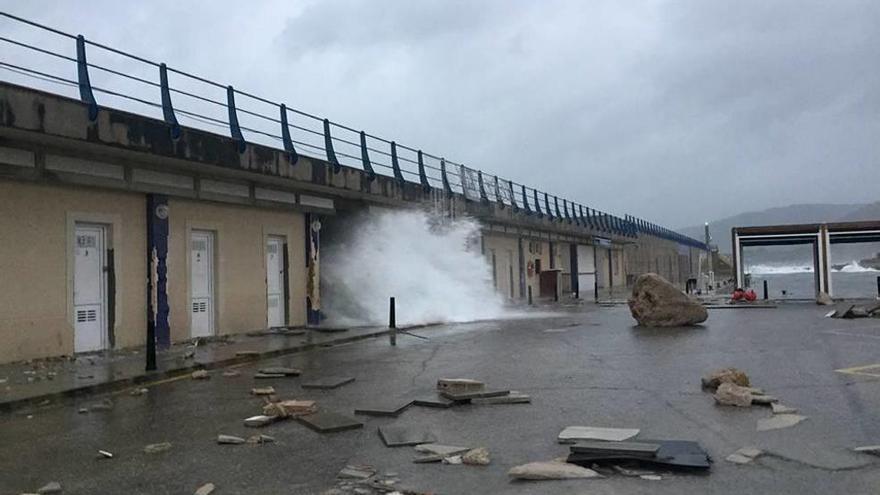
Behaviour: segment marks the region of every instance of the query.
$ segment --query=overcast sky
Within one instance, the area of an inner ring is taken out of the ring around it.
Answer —
[[[152,1],[148,2],[1,0],[2,10],[58,27],[307,111],[617,214],[633,214],[675,228],[750,210],[807,202],[859,203],[880,200],[880,1],[604,1],[352,0],[330,1]],[[0,31],[11,33],[11,23],[2,19]]]

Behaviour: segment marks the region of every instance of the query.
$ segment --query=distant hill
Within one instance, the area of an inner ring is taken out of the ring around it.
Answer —
[[[718,245],[720,252],[731,253],[731,229],[735,227],[788,224],[880,219],[880,202],[869,204],[803,204],[772,208],[760,211],[745,212],[729,217],[710,222],[710,234],[712,238],[712,243]],[[702,240],[704,236],[704,226],[693,226],[677,230],[686,235]]]

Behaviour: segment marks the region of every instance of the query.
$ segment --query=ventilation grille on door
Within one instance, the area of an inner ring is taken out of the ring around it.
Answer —
[[[193,302],[192,305],[192,312],[195,313],[203,313],[207,311],[207,306],[206,302],[202,301],[198,302]]]
[[[76,322],[78,323],[93,322],[97,320],[97,313],[95,309],[90,309],[88,310],[77,310],[76,315]]]

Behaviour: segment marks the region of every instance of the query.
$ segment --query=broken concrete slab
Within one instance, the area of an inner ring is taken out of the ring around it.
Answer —
[[[345,376],[329,376],[310,380],[310,381],[300,385],[305,389],[334,389],[353,382],[355,381],[355,377]]]
[[[378,432],[384,444],[388,447],[413,446],[419,444],[434,443],[438,440],[432,433],[423,429],[417,427],[397,426],[386,426],[378,428]]]
[[[490,398],[510,395],[510,390],[496,390],[492,391],[484,390],[481,391],[454,393],[447,391],[440,392],[443,397],[458,402],[462,402],[469,401],[473,399]]]
[[[610,466],[618,473],[624,476],[635,477],[639,477],[645,475],[651,475],[656,473],[653,471],[637,469],[629,469],[622,466],[616,465]],[[564,463],[564,457],[562,461]]]
[[[365,480],[370,478],[376,474],[376,470],[372,466],[366,465],[348,465],[337,474],[337,478],[344,479],[356,479]]]
[[[210,378],[209,374],[207,370],[201,369],[202,370],[197,370],[192,372],[191,374],[191,378],[195,380],[203,379],[207,379]]]
[[[791,427],[807,419],[807,417],[795,414],[778,414],[768,418],[758,420],[757,427],[757,431],[765,431]]]
[[[363,415],[389,417],[396,417],[411,406],[414,402],[411,401],[407,402],[393,402],[385,404],[380,404],[356,408],[354,414],[359,415]]]
[[[718,404],[723,405],[742,407],[751,407],[754,397],[747,387],[739,386],[728,382],[720,383],[713,396]]]
[[[243,444],[247,441],[243,438],[239,437],[230,435],[220,434],[217,438],[217,444]]]
[[[594,470],[572,464],[561,462],[549,461],[551,462],[533,462],[511,468],[507,473],[511,478],[521,480],[549,480],[574,479],[597,478],[602,476]]]
[[[770,403],[772,410],[773,414],[793,414],[799,411],[795,408],[784,405],[777,402]]]
[[[114,456],[111,452],[104,450],[98,450],[98,453],[101,457],[110,459],[114,457]]]
[[[213,483],[206,483],[198,488],[194,493],[194,495],[210,495],[214,492],[216,487]]]
[[[311,429],[320,433],[331,433],[355,429],[363,427],[363,423],[344,415],[330,411],[321,411],[311,414],[299,416],[295,419]]]
[[[224,377],[236,377],[240,376],[241,372],[234,370],[227,370],[222,373],[223,378]]]
[[[412,405],[421,407],[440,408],[448,408],[454,405],[455,402],[438,394],[435,396],[427,396],[416,399],[412,401]]]
[[[146,445],[143,449],[144,453],[149,454],[154,454],[163,452],[171,449],[173,445],[169,442],[163,442],[159,443]]]
[[[750,382],[749,377],[742,371],[735,368],[725,368],[713,371],[701,379],[701,384],[703,388],[714,391],[723,383],[731,383],[743,387],[750,387]]]
[[[273,374],[258,372],[253,375],[254,380],[255,379],[277,379],[284,378],[287,376],[283,374]]]
[[[460,394],[458,393],[475,392],[480,391],[485,389],[485,383],[472,379],[456,378],[452,379],[446,378],[440,378],[437,383],[437,390]]]
[[[291,417],[295,417],[303,415],[316,413],[318,410],[316,402],[312,400],[285,400],[277,402],[269,402],[263,406],[263,411],[264,415],[282,418]]]
[[[271,443],[275,442],[275,438],[271,436],[263,434],[258,435],[254,435],[249,437],[246,441],[249,444],[258,444]]]
[[[413,459],[413,463],[433,463],[440,462],[447,456],[439,455],[422,455],[424,456],[419,456]]]
[[[880,456],[880,445],[870,445],[866,446],[855,447],[853,451],[868,454],[876,456]]]
[[[60,483],[56,481],[53,481],[48,483],[39,489],[38,489],[37,493],[41,495],[48,494],[62,493],[62,487]]]
[[[472,399],[470,403],[477,405],[491,405],[514,404],[524,404],[532,402],[530,396],[516,391],[510,391],[509,395],[494,397]]]
[[[641,443],[659,444],[660,448],[653,457],[623,454],[602,454],[572,453],[566,458],[567,462],[586,467],[596,464],[619,464],[623,461],[631,461],[642,465],[659,466],[671,468],[685,468],[705,470],[710,468],[711,460],[707,452],[697,442],[676,440],[658,440],[640,439]]]
[[[654,457],[661,446],[655,443],[633,442],[583,441],[575,444],[570,447],[571,452],[598,455],[607,455],[611,456],[621,454],[642,457]]]
[[[88,407],[89,411],[109,411],[114,407],[114,403],[109,399],[104,399],[102,402],[93,404]]]
[[[726,461],[738,464],[747,464],[763,454],[762,450],[752,447],[743,447],[732,454],[726,457]]]
[[[418,452],[426,454],[441,456],[449,456],[463,453],[472,450],[468,447],[452,446],[433,443],[429,443],[427,444],[421,444],[415,445],[414,449]]]
[[[491,461],[489,450],[484,447],[480,447],[468,451],[461,455],[462,463],[469,465],[480,465],[482,466],[489,465]]]
[[[256,357],[260,355],[260,352],[255,350],[238,350],[240,351],[236,351],[235,355],[238,357]]]
[[[266,426],[276,421],[278,417],[266,415],[256,415],[244,419],[244,425],[248,427],[261,427]]]
[[[558,436],[558,442],[565,444],[583,440],[592,440],[621,441],[629,439],[639,434],[640,430],[632,428],[615,428],[584,426],[569,426],[562,430]]]
[[[642,475],[638,477],[641,479],[652,481],[659,481],[663,479],[662,476],[654,474],[650,474],[652,475]]]
[[[285,367],[267,367],[259,369],[259,373],[271,375],[298,376],[302,373],[300,369]]]
[[[752,394],[752,404],[761,405],[768,405],[772,406],[772,404],[778,402],[778,398],[774,396],[770,395],[756,395]]]
[[[275,388],[270,386],[268,387],[257,387],[250,390],[252,395],[260,396],[271,395],[275,394]]]
[[[141,396],[149,392],[150,391],[146,388],[134,388],[136,389],[132,389],[129,393],[129,395],[134,396]]]

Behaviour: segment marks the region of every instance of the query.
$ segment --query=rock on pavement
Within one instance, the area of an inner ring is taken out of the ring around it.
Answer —
[[[602,477],[599,473],[590,469],[568,463],[552,461],[553,462],[535,462],[513,467],[508,471],[508,475],[514,479],[529,480],[543,480],[566,479],[591,478]]]
[[[651,327],[671,327],[695,325],[704,321],[709,317],[705,308],[698,302],[690,298],[659,275],[652,273],[646,273],[637,278],[631,297],[628,302],[632,315],[638,322],[640,326]]]
[[[753,400],[753,396],[749,388],[736,385],[732,383],[722,383],[715,392],[714,397],[717,402],[722,405],[729,405],[741,407],[751,407]]]
[[[715,390],[723,383],[731,383],[743,387],[750,387],[750,380],[746,373],[735,368],[727,368],[713,371],[707,376],[702,378],[702,386],[707,389],[711,390]]]

